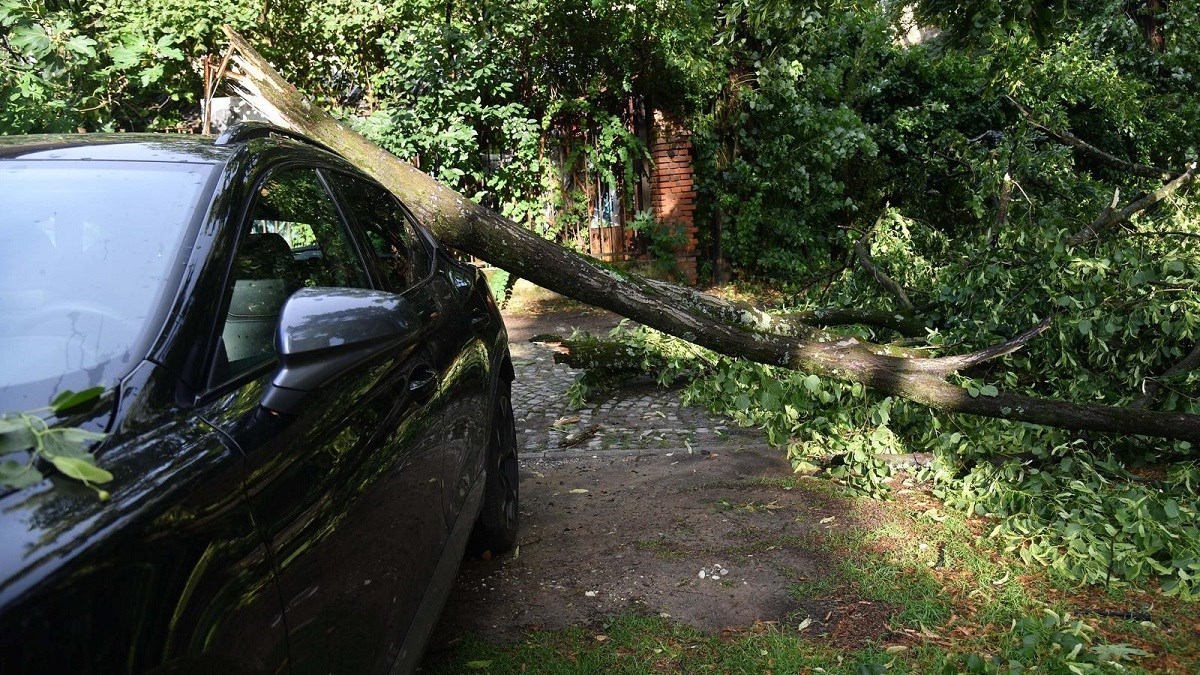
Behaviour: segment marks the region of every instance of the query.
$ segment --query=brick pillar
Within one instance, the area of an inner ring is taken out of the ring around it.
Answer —
[[[650,149],[654,165],[651,178],[652,208],[657,220],[674,228],[682,226],[688,242],[676,252],[677,267],[683,276],[681,280],[691,285],[697,283],[697,229],[694,218],[695,200],[692,166],[692,145],[689,131],[656,111],[654,115],[654,134]]]

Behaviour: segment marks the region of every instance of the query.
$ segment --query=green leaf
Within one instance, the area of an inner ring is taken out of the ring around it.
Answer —
[[[983,396],[990,397],[995,397],[999,394],[997,387],[989,384],[990,385],[985,385],[979,388],[979,394]]]
[[[67,439],[65,430],[51,430],[41,435],[41,452],[48,460],[57,457],[80,458],[92,458],[85,442]]]
[[[889,423],[890,419],[890,412],[886,406],[880,406],[871,412],[871,420],[874,425],[885,425]]]
[[[51,401],[50,409],[56,414],[76,408],[93,401],[99,397],[104,391],[104,387],[97,386],[79,392],[75,392],[71,390],[65,390],[62,392]]]
[[[816,375],[809,375],[803,380],[803,384],[808,391],[815,392],[820,388],[820,378]]]
[[[109,56],[112,60],[115,67],[119,69],[127,69],[138,65],[141,60],[141,52],[125,45],[113,46],[109,51]]]
[[[19,416],[8,416],[0,415],[0,434],[5,434],[14,431],[27,428],[27,423]]]
[[[9,44],[15,49],[38,60],[40,60],[50,54],[53,48],[48,35],[43,27],[37,24],[15,26],[12,30],[8,39]]]
[[[36,443],[33,433],[27,428],[23,428],[12,431],[0,435],[0,455],[3,455],[28,450],[34,447]]]
[[[51,463],[66,476],[90,483],[105,483],[110,481],[114,478],[111,473],[96,466],[90,457],[86,458],[57,456],[50,458]]]
[[[140,81],[143,87],[148,86],[152,83],[157,82],[164,75],[164,66],[160,62],[148,68],[143,70],[140,75]]]
[[[736,398],[735,404],[736,408],[740,411],[745,411],[749,409],[750,404],[750,400],[747,394],[743,393]]]
[[[83,429],[75,428],[68,428],[54,431],[61,434],[64,441],[72,443],[84,443],[103,440],[108,436],[104,433],[87,431]]]
[[[94,39],[81,35],[76,35],[65,43],[67,49],[78,54],[93,58],[97,55],[94,47],[97,43]]]
[[[768,411],[773,411],[776,407],[776,400],[769,391],[764,391],[760,393],[759,400],[759,407]]]
[[[43,476],[37,469],[25,463],[9,460],[0,462],[0,485],[11,488],[21,488],[30,486],[42,480]]]

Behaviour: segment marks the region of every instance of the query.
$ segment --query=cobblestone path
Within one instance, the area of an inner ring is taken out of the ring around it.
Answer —
[[[592,452],[600,450],[663,450],[700,451],[724,444],[762,444],[761,434],[752,429],[743,429],[699,407],[683,406],[679,390],[665,390],[649,385],[635,385],[597,396],[582,409],[574,410],[569,407],[567,392],[581,371],[553,362],[554,349],[542,343],[522,342],[510,346],[517,377],[513,387],[513,400],[519,438],[526,455],[542,452]]]

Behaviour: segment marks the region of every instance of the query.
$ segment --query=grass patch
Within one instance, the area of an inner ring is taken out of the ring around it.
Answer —
[[[725,480],[706,483],[693,489],[698,491],[774,489],[791,490],[797,488],[800,484],[800,479],[795,476],[764,476],[762,477],[752,477],[735,480]]]
[[[682,549],[667,541],[660,539],[652,540],[639,540],[634,543],[636,549],[644,551],[648,551],[657,557],[664,559],[676,559],[684,556],[687,552]]]
[[[835,577],[827,577],[829,576],[815,579],[808,579],[796,582],[789,586],[788,592],[790,596],[798,600],[807,600],[819,598],[828,595],[840,586],[839,579]]]
[[[937,644],[875,643],[847,652],[807,635],[805,631],[765,624],[743,631],[714,636],[656,617],[621,615],[598,627],[574,627],[559,631],[532,631],[516,644],[494,644],[469,636],[447,650],[428,657],[422,665],[422,673],[539,673],[549,675],[569,675],[595,673],[784,673],[823,672],[836,674],[885,673],[995,673],[1146,672],[1127,660],[1136,656],[1126,647],[1095,643],[1086,624],[1076,619],[1049,614],[1023,619],[991,647],[991,653],[957,652]]]
[[[471,638],[465,639],[449,651],[427,658],[422,667],[424,673],[542,673],[548,675],[591,673],[675,673],[688,672],[745,673],[797,673],[823,667],[831,673],[883,672],[888,663],[897,664],[896,656],[874,646],[849,654],[840,654],[829,646],[808,640],[800,633],[765,625],[730,636],[709,636],[689,627],[676,624],[661,618],[626,615],[615,618],[605,625],[592,629],[577,627],[559,631],[540,631],[531,633],[521,642],[511,645],[498,645]]]
[[[893,562],[878,554],[864,554],[856,559],[844,561],[839,564],[842,576],[852,580],[860,595],[867,599],[899,606],[901,610],[893,617],[892,624],[896,626],[936,626],[944,624],[952,614],[951,603],[942,586],[928,571]]]

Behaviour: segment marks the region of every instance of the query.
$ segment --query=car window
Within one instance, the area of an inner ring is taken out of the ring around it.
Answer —
[[[415,279],[419,281],[429,276],[432,271],[433,259],[433,253],[426,238],[419,233],[412,218],[405,212],[404,226],[405,230],[412,245],[412,268],[414,272]]]
[[[432,261],[424,240],[417,233],[412,223],[393,195],[378,185],[342,174],[332,173],[329,178],[341,196],[342,205],[351,215],[370,241],[387,290],[399,293],[426,277]]]
[[[57,388],[109,385],[141,358],[136,349],[155,337],[162,326],[153,320],[178,271],[181,246],[213,169],[209,165],[141,162],[39,160],[27,162],[0,161],[0,409],[17,410],[45,405]]]
[[[346,287],[369,288],[368,276],[331,198],[313,169],[291,169],[277,173],[260,186],[254,199],[247,228],[242,234],[226,292],[229,300],[211,381],[218,385],[276,357],[274,339],[281,310],[287,298],[298,289],[306,287]]]

